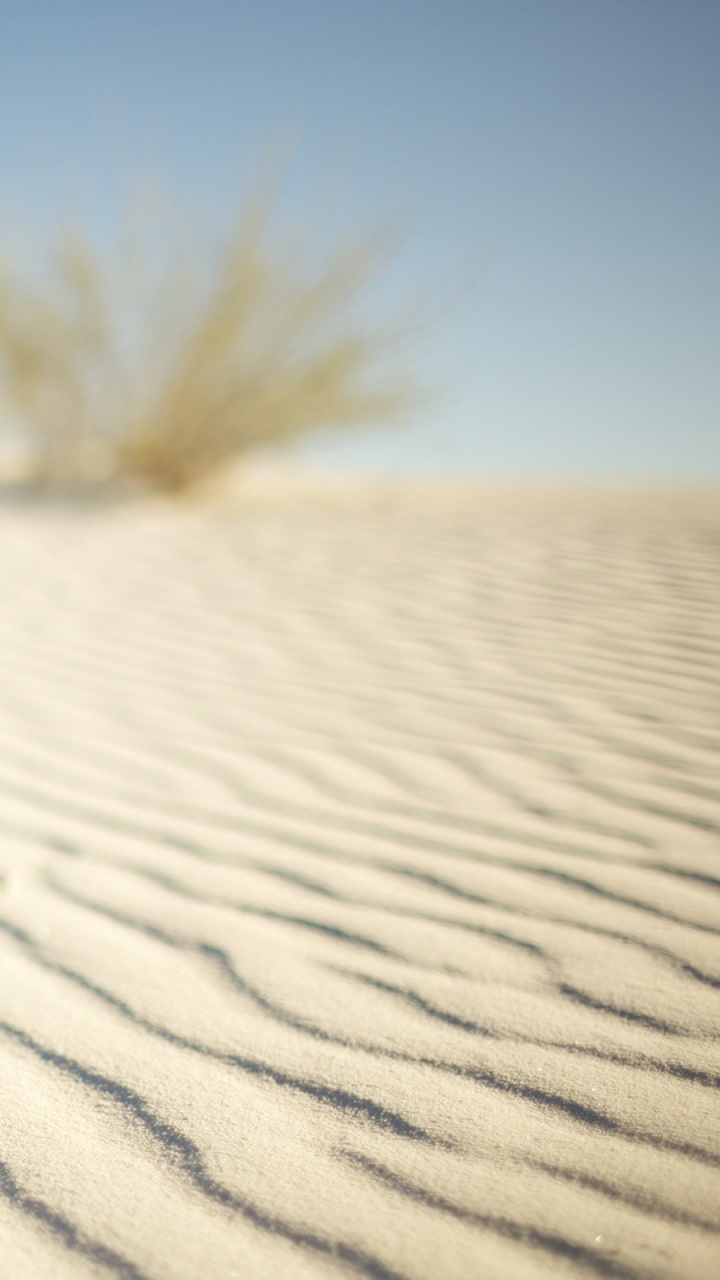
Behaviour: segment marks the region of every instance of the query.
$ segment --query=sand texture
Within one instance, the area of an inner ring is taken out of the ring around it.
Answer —
[[[720,497],[709,493],[487,493],[467,487],[271,489],[201,507],[145,502],[88,505],[4,499],[0,522],[0,1280],[339,1280],[529,1280],[581,1276],[717,1280],[720,1270]]]

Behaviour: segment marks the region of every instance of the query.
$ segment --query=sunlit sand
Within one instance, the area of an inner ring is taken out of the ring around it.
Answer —
[[[583,1276],[712,1280],[720,1274],[720,873],[717,860],[720,825],[720,501],[710,492],[485,491],[472,485],[280,481],[265,477],[234,496],[184,506],[157,499],[91,504],[6,498],[0,505],[0,1090],[0,1280],[221,1280],[331,1280],[523,1280]]]

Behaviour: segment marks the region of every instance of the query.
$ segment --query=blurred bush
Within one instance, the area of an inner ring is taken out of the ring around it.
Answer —
[[[407,373],[407,338],[412,325],[368,322],[365,292],[388,262],[390,236],[367,235],[318,259],[315,245],[299,237],[281,245],[272,232],[272,199],[260,193],[251,200],[225,244],[210,251],[205,244],[182,249],[180,238],[131,239],[117,257],[98,251],[84,234],[64,235],[40,274],[6,263],[0,270],[0,404],[7,429],[22,441],[27,463],[25,478],[35,484],[88,485],[131,480],[165,492],[181,492],[210,480],[236,459],[257,447],[287,441],[318,429],[384,423],[412,406],[420,394]]]

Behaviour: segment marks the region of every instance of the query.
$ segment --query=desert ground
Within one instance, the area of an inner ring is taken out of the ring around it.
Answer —
[[[249,483],[240,494],[181,504],[153,499],[92,502],[4,495],[0,520],[0,1280],[545,1280],[550,1277],[718,1279],[720,1264],[720,494],[707,491],[490,490],[472,485],[294,481]]]

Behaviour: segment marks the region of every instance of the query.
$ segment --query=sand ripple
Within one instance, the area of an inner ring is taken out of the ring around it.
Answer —
[[[490,494],[468,490],[360,490],[193,509],[6,504],[0,511],[0,1087],[0,1280],[191,1280],[360,1277],[382,1280],[518,1280],[582,1276],[713,1280],[720,1272],[720,504],[713,494]]]

